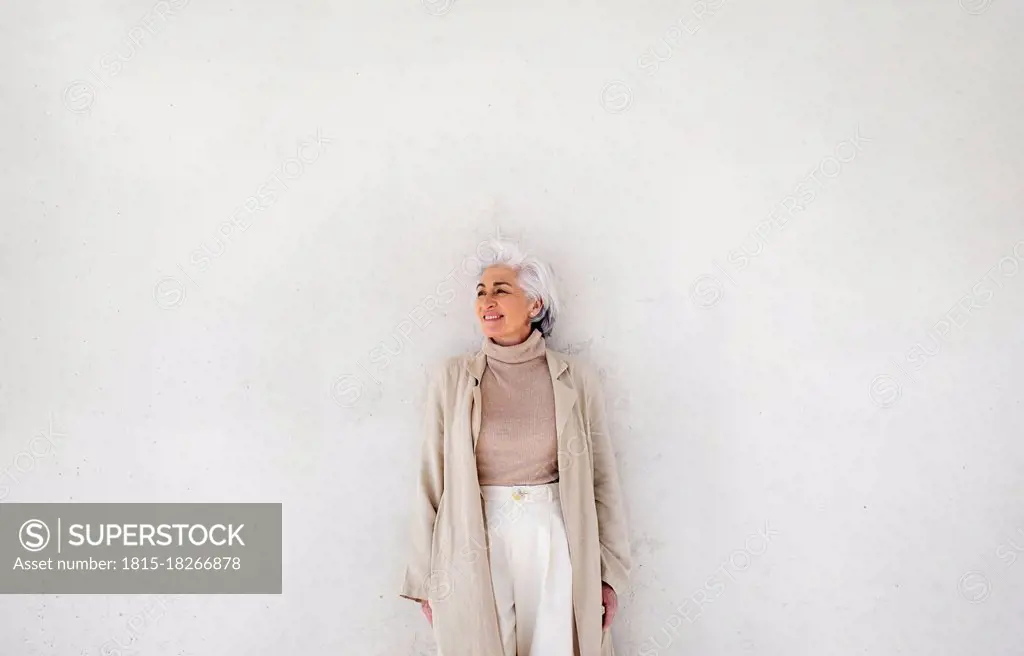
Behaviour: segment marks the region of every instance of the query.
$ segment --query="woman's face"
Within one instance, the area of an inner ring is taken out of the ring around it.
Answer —
[[[508,345],[520,343],[530,335],[531,321],[542,308],[541,300],[529,301],[523,289],[519,286],[515,270],[510,267],[497,265],[485,269],[477,286],[476,311],[483,334],[499,344]]]

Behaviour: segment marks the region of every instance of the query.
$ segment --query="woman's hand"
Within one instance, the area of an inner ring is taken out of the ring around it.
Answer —
[[[617,596],[613,588],[606,583],[602,582],[602,602],[604,609],[602,629],[606,630],[609,628],[614,617],[617,612]]]
[[[421,606],[421,609],[428,622],[432,626],[432,610],[429,601],[424,600],[419,602]]]

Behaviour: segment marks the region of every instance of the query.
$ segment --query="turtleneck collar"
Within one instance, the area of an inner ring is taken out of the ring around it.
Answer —
[[[527,339],[518,344],[507,346],[496,343],[490,337],[483,337],[482,351],[489,357],[504,363],[521,363],[542,356],[546,354],[546,343],[540,330],[534,328]]]

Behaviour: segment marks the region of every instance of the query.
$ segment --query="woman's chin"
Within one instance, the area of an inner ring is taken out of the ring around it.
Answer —
[[[482,321],[481,324],[482,330],[485,336],[490,337],[500,337],[503,333],[503,320],[497,321]]]

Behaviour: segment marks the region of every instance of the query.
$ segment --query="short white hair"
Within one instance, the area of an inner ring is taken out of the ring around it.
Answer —
[[[554,276],[550,267],[533,253],[521,249],[517,243],[511,240],[492,236],[477,248],[478,264],[476,275],[478,282],[486,269],[493,266],[507,266],[515,270],[518,284],[522,287],[531,302],[538,299],[542,300],[542,309],[532,321],[533,328],[538,329],[545,338],[549,337],[559,313],[559,302],[554,283]]]

